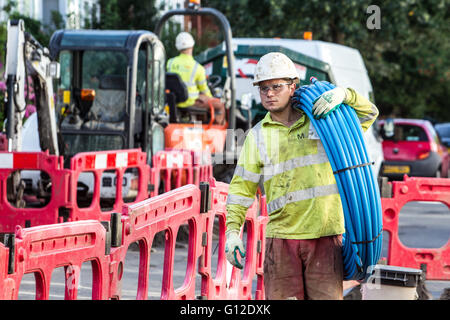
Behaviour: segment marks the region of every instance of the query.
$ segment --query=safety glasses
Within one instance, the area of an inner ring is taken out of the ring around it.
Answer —
[[[284,86],[287,86],[293,84],[291,83],[280,83],[278,84],[271,85],[265,86],[259,86],[259,92],[263,94],[267,94],[271,89],[274,93],[278,93],[281,92]]]

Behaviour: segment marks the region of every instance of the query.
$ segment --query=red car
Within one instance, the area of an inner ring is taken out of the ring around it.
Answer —
[[[385,176],[392,180],[403,180],[404,173],[410,176],[433,177],[448,177],[448,173],[450,157],[446,147],[441,143],[432,123],[426,120],[414,119],[390,119],[379,121],[382,136],[384,140],[382,144],[384,156],[384,160],[381,175]]]

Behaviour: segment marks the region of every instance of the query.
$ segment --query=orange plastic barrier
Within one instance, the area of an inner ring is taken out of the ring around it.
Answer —
[[[421,265],[426,265],[426,276],[427,280],[450,280],[450,239],[445,245],[440,248],[433,249],[421,248],[413,248],[407,247],[401,243],[398,233],[399,221],[399,217],[401,209],[407,202],[414,201],[436,201],[441,202],[450,208],[450,180],[442,178],[411,178],[405,177],[405,181],[396,181],[392,182],[393,195],[392,198],[382,198],[383,218],[383,229],[389,233],[390,237],[388,248],[387,264],[392,265],[420,269]]]
[[[93,273],[92,286],[92,299],[121,299],[121,284],[127,250],[132,243],[138,242],[140,249],[139,277],[136,299],[146,299],[148,295],[148,277],[150,269],[151,248],[155,235],[160,231],[165,231],[164,267],[160,299],[196,299],[196,273],[201,275],[201,299],[264,299],[263,271],[265,227],[268,218],[264,208],[261,215],[258,215],[260,204],[257,200],[249,210],[246,218],[247,252],[243,271],[233,270],[231,282],[227,284],[226,271],[231,265],[226,261],[224,252],[225,238],[225,207],[228,185],[211,180],[211,184],[201,183],[200,187],[190,184],[149,199],[123,206],[122,214],[114,213],[110,215],[111,220],[103,222],[88,220],[25,228],[18,227],[13,235],[9,235],[5,245],[0,244],[0,299],[17,299],[21,280],[26,273],[34,273],[36,281],[36,299],[48,299],[50,278],[53,270],[58,267],[65,266],[65,299],[76,299],[81,265],[87,261],[91,261]],[[185,278],[181,287],[174,288],[173,280],[175,245],[179,228],[186,223],[189,227],[188,254]],[[211,259],[213,247],[213,224],[216,217],[220,218],[219,243],[219,256],[216,276],[212,278],[211,267]],[[252,297],[252,280],[257,277],[256,295]],[[261,207],[265,208],[263,198]]]

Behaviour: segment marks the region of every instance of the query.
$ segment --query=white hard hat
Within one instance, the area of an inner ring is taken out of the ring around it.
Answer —
[[[190,48],[194,46],[195,42],[193,38],[190,33],[186,32],[182,32],[177,35],[175,43],[176,48],[180,51],[184,49]]]
[[[278,52],[271,52],[261,57],[256,66],[254,76],[253,85],[258,85],[259,82],[267,80],[275,79],[279,79],[286,78],[299,80],[299,76],[296,68],[292,60],[288,58],[285,54]]]

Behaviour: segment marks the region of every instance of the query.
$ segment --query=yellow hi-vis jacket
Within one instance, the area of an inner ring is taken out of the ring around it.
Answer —
[[[229,189],[227,200],[227,215],[226,224],[227,230],[239,230],[244,222],[247,210],[253,203],[258,186],[262,185],[266,194],[267,208],[269,219],[266,230],[266,237],[273,238],[296,239],[311,239],[345,233],[343,210],[339,193],[334,175],[323,145],[316,131],[305,114],[290,127],[272,120],[269,111],[264,118],[250,130],[245,139]],[[347,104],[355,110],[364,132],[372,125],[379,113],[375,105],[352,89],[347,89]]]
[[[192,56],[182,53],[175,57],[168,60],[167,65],[167,71],[179,74],[182,80],[187,86],[189,96],[187,100],[181,103],[177,104],[178,107],[188,107],[194,105],[195,100],[198,98],[201,92],[209,97],[213,97],[208,87],[204,67],[196,61]]]

